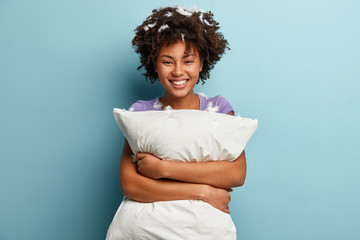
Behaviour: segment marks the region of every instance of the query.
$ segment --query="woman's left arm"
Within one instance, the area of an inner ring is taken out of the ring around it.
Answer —
[[[243,151],[241,155],[235,161],[218,161],[196,162],[180,162],[164,161],[151,154],[145,153],[140,153],[136,156],[138,160],[137,164],[138,170],[144,176],[155,179],[166,178],[185,182],[194,183],[207,184],[219,188],[227,189],[243,185],[246,177],[246,163],[245,152]]]
[[[246,159],[244,150],[237,159],[233,161],[218,161],[196,162],[181,162],[163,161],[155,156],[147,153],[139,153],[137,156],[138,164],[137,162],[138,171],[143,175],[155,179],[166,178],[185,182],[207,184],[214,187],[227,189],[244,185],[246,174]],[[234,113],[230,111],[229,115],[233,115]]]

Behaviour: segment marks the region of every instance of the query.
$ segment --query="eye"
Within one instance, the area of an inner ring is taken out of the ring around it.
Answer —
[[[167,65],[171,65],[173,63],[170,61],[162,61],[163,64]]]
[[[190,64],[194,62],[195,61],[189,60],[185,61],[186,64]]]

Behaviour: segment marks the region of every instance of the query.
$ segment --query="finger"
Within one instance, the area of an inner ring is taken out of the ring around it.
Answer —
[[[229,206],[227,204],[226,208],[226,212],[229,213],[230,213]]]
[[[141,172],[141,165],[140,167],[141,163],[141,160],[140,160],[136,162],[138,172],[142,173]],[[139,165],[139,163],[140,163],[140,164]]]
[[[137,153],[134,159],[134,160],[138,160],[143,158],[147,155],[144,153],[138,153],[138,155]]]
[[[136,163],[138,167],[139,169],[139,167],[142,163],[142,162],[141,158],[140,160],[136,161]]]

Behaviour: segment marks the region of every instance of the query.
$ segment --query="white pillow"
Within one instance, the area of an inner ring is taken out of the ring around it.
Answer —
[[[141,152],[151,153],[164,160],[173,160],[190,162],[194,162],[214,160],[226,160],[231,161],[236,159],[241,154],[249,140],[257,128],[257,120],[255,119],[236,117],[225,114],[196,110],[179,110],[151,111],[133,112],[121,109],[114,108],[113,113],[116,120],[120,128],[128,142],[134,154]]]
[[[239,156],[257,127],[257,120],[235,117],[229,115],[218,113],[195,110],[179,110],[132,112],[115,108],[113,113],[120,128],[128,141],[133,153],[144,152],[149,152],[165,160],[196,161],[219,160],[234,160]],[[200,234],[202,239],[236,239],[236,229],[230,215],[219,210],[204,201],[194,200],[163,201],[148,203],[138,202],[125,197],[118,209],[106,235],[112,239],[123,237],[127,239],[157,239],[161,236],[165,239],[199,239]]]

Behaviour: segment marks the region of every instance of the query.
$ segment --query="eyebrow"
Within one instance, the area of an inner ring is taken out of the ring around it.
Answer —
[[[188,57],[191,56],[195,56],[196,58],[196,55],[194,54],[187,54],[182,57],[183,59]],[[171,59],[175,59],[171,56],[167,55],[161,55],[160,58],[162,57],[166,57]]]

